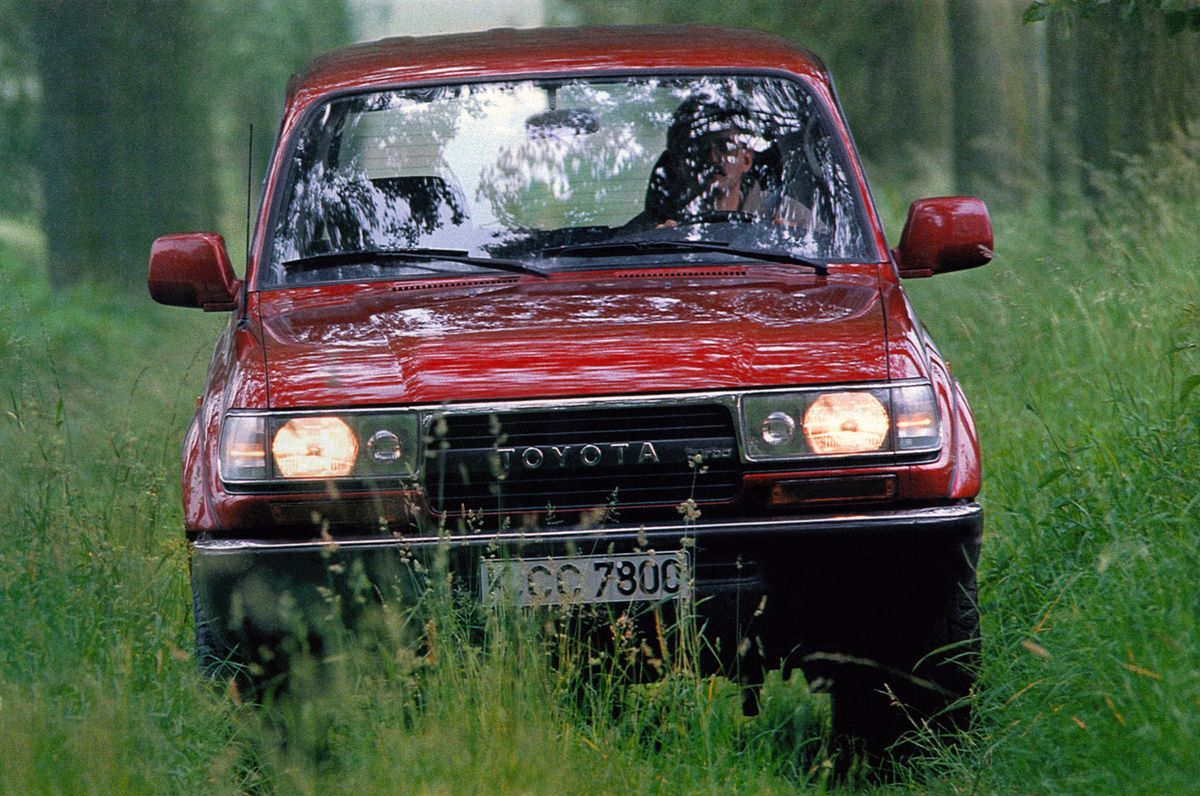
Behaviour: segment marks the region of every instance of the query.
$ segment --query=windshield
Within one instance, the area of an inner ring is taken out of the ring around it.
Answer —
[[[701,241],[739,253],[765,251],[821,262],[876,259],[844,151],[819,103],[801,84],[786,79],[748,76],[709,76],[517,81],[389,91],[338,98],[318,108],[296,140],[283,200],[276,212],[265,285],[480,272],[480,257],[534,263],[543,271],[577,266],[592,257],[632,255],[671,252],[674,241],[693,244],[686,257],[713,257],[693,245]],[[430,253],[420,259],[380,255],[417,249]],[[461,255],[454,259],[434,256],[441,252]]]

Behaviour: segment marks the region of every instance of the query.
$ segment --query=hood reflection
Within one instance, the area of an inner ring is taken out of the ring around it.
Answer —
[[[873,279],[843,278],[836,281],[791,275],[718,278],[655,278],[590,281],[568,278],[538,283],[499,278],[491,287],[396,292],[384,285],[338,292],[335,288],[261,293],[271,394],[289,396],[288,406],[435,402],[771,386],[887,378],[882,311]]]

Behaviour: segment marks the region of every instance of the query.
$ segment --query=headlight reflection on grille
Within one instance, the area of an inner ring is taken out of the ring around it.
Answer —
[[[787,459],[894,452],[916,452],[937,449],[940,444],[940,429],[932,388],[927,383],[889,388],[809,390],[790,392],[749,393],[742,397],[742,428],[747,452],[751,459]]]

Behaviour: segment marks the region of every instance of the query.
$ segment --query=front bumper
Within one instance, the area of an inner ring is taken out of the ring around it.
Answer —
[[[278,636],[294,628],[288,615],[315,605],[325,613],[336,603],[341,613],[381,599],[416,607],[429,584],[429,572],[446,571],[459,591],[478,594],[479,561],[484,557],[584,555],[635,550],[688,550],[693,566],[695,608],[707,635],[728,636],[733,646],[746,634],[749,617],[761,617],[764,596],[796,592],[796,583],[811,585],[827,578],[852,578],[927,550],[931,556],[951,545],[965,545],[977,553],[982,527],[982,508],[974,502],[931,507],[769,519],[650,524],[638,527],[550,528],[533,531],[412,538],[371,536],[308,539],[226,538],[202,534],[191,542],[192,580],[198,602],[217,632],[233,645],[249,636],[259,638]],[[775,614],[774,624],[788,623],[791,617]],[[778,601],[794,612],[795,599]]]
[[[644,524],[639,526],[548,528],[533,531],[519,530],[495,533],[456,534],[414,537],[377,535],[331,539],[279,539],[201,535],[192,541],[193,557],[302,555],[327,552],[331,547],[348,552],[416,550],[449,546],[471,548],[502,546],[519,548],[592,542],[615,543],[634,541],[644,546],[662,542],[679,542],[686,537],[696,540],[785,536],[789,538],[824,535],[871,534],[880,532],[934,534],[969,530],[980,531],[982,527],[982,508],[975,502],[963,502],[950,505],[907,509],[781,518]]]

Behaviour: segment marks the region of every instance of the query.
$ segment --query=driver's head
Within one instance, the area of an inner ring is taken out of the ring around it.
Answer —
[[[709,92],[694,94],[685,99],[674,111],[667,135],[667,148],[678,152],[707,134],[725,131],[735,131],[745,134],[749,140],[755,126],[748,110],[738,101]]]
[[[740,177],[752,165],[754,153],[752,146],[754,138],[751,115],[741,103],[712,93],[698,93],[687,98],[675,109],[667,135],[667,148],[679,167],[691,172]]]

